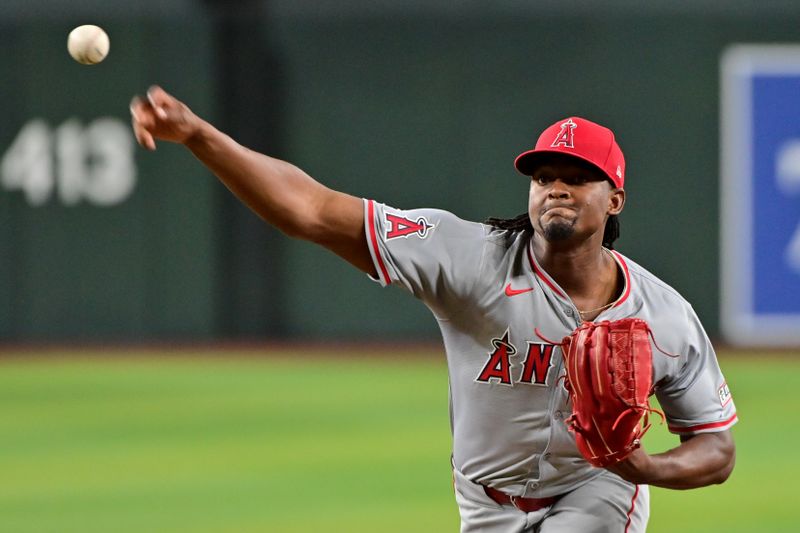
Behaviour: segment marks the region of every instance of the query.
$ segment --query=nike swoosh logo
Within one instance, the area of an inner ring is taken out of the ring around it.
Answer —
[[[505,295],[509,297],[533,291],[533,288],[517,289],[512,289],[511,284],[510,282],[505,288]]]

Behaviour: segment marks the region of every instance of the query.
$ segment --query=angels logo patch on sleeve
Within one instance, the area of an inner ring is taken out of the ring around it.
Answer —
[[[416,235],[423,239],[427,237],[429,233],[435,226],[429,223],[426,218],[421,216],[415,221],[405,217],[389,213],[385,213],[385,239],[388,240],[400,237],[407,238],[412,235]]]
[[[724,406],[730,402],[732,398],[729,388],[725,381],[718,390],[718,395],[721,405]]]

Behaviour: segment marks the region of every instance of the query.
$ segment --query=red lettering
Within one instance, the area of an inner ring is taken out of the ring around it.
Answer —
[[[509,343],[509,333],[507,329],[501,340],[496,338],[492,340],[494,351],[490,353],[489,360],[476,380],[483,382],[488,382],[493,378],[498,379],[500,384],[512,385],[510,373],[510,364],[509,357],[516,354],[516,348]]]
[[[548,372],[552,364],[552,353],[555,346],[548,344],[539,344],[528,342],[528,349],[526,359],[524,363],[523,372],[519,382],[535,384],[546,385]]]

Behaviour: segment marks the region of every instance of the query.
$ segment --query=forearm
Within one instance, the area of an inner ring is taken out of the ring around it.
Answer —
[[[184,142],[188,149],[221,180],[224,185],[261,218],[290,236],[313,240],[315,224],[320,219],[313,214],[323,211],[323,202],[334,192],[320,184],[294,165],[248,149],[206,122],[202,122],[195,134]]]
[[[649,484],[666,488],[677,489],[691,489],[724,482],[733,470],[735,459],[735,453],[732,441],[728,444],[715,442],[710,446],[710,441],[720,440],[722,436],[715,434],[702,434],[681,443],[678,447],[663,453],[652,456],[655,465],[653,478]]]
[[[205,165],[245,204],[267,222],[290,236],[315,242],[324,246],[366,273],[375,275],[375,269],[366,243],[363,201],[359,198],[327,188],[290,163],[255,152],[241,145],[196,115],[184,104],[159,87],[153,86],[148,90],[146,99],[134,97],[130,106],[133,130],[139,145],[155,151],[157,139],[184,144]]]
[[[733,470],[735,459],[735,449],[730,432],[721,432],[696,435],[683,441],[679,446],[663,453],[650,455],[639,449],[627,459],[607,469],[632,482],[674,489],[691,489],[724,482]]]

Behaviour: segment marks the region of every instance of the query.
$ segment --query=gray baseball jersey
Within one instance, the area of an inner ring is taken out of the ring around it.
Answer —
[[[381,285],[397,284],[424,302],[436,318],[442,333],[448,365],[454,466],[469,479],[517,496],[539,498],[570,492],[604,471],[590,466],[581,456],[563,420],[572,412],[560,377],[564,374],[561,350],[536,335],[536,327],[548,339],[560,340],[580,324],[578,310],[557,283],[538,265],[530,247],[530,232],[500,230],[480,223],[464,221],[449,212],[432,209],[399,210],[365,199],[365,224],[369,248]],[[737,421],[734,404],[712,347],[693,309],[675,290],[623,255],[610,251],[625,277],[625,287],[617,302],[594,320],[613,320],[634,316],[648,321],[660,349],[680,357],[669,357],[653,349],[653,370],[656,395],[666,415],[670,431],[683,435],[726,430]]]

